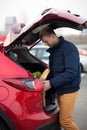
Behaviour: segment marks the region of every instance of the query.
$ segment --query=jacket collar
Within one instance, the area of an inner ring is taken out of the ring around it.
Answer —
[[[62,44],[64,40],[64,36],[63,38],[62,36],[58,38],[61,39],[59,41],[54,47],[47,49],[47,52],[51,53],[50,54],[55,50],[59,48]]]

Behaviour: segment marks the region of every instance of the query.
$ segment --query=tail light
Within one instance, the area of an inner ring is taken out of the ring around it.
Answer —
[[[24,91],[39,91],[43,90],[43,87],[41,81],[39,79],[35,79],[21,78],[15,79],[11,78],[13,79],[9,78],[11,79],[4,79],[3,81],[11,86]]]

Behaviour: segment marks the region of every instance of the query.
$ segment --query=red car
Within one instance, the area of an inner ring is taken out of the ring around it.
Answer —
[[[5,41],[6,37],[7,36],[0,36],[0,44],[1,44]]]
[[[48,110],[46,109],[47,105],[46,107],[47,95],[45,98],[45,94],[43,91],[43,87],[40,80],[36,77],[36,79],[33,74],[33,73],[38,71],[42,74],[47,67],[47,65],[36,57],[29,53],[28,48],[24,45],[31,45],[36,44],[39,40],[39,32],[43,27],[48,26],[52,27],[54,29],[62,27],[68,27],[80,30],[84,29],[87,25],[87,24],[86,20],[77,15],[71,14],[70,11],[58,11],[54,9],[49,9],[44,12],[43,11],[42,16],[35,21],[28,25],[23,27],[22,30],[19,27],[14,29],[14,28],[11,29],[3,45],[4,46],[0,46],[0,130],[52,130],[61,130],[60,123],[59,125],[58,118],[58,113],[59,111],[57,106],[54,107]]]

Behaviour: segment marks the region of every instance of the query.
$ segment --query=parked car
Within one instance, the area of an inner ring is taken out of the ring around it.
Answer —
[[[29,49],[30,53],[31,53],[37,57],[42,60],[46,63],[49,64],[49,53],[47,51],[48,47],[42,44],[43,45],[39,45],[32,47],[34,48]],[[79,48],[78,48],[80,59],[80,63],[81,71],[82,73],[87,72],[87,50]]]
[[[79,48],[79,54],[83,56],[87,56],[87,50],[82,48]]]
[[[39,42],[39,34],[40,30],[44,27],[49,26],[54,29],[62,27],[68,27],[73,28],[79,30],[86,28],[86,20],[82,18],[79,16],[72,14],[68,11],[58,11],[53,9],[49,9],[44,12],[43,12],[42,16],[28,25],[23,27],[22,30],[18,31],[18,30],[14,31],[14,28],[10,29],[10,30],[3,45],[4,46],[0,48],[0,129],[3,130],[25,130],[23,129],[30,130],[59,130],[61,129],[58,120],[58,113],[59,111],[58,106],[54,107],[48,111],[47,112],[46,105],[48,95],[45,96],[46,93],[43,91],[43,87],[40,80],[36,77],[37,78],[34,77],[33,72],[37,72],[38,70],[41,74],[48,68],[47,64],[46,64],[29,52],[27,47],[25,46],[33,45]]]
[[[80,59],[81,71],[82,72],[87,72],[87,50],[83,49],[80,48],[79,51]]]
[[[42,44],[43,45],[39,45],[32,47],[34,48],[29,49],[29,52],[43,61],[48,64],[49,64],[49,53],[47,51],[48,47]]]

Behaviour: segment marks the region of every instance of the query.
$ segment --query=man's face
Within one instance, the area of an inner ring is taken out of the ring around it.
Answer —
[[[50,47],[53,47],[55,44],[55,35],[51,34],[50,36],[44,36],[43,35],[42,40],[45,44],[46,45]]]

